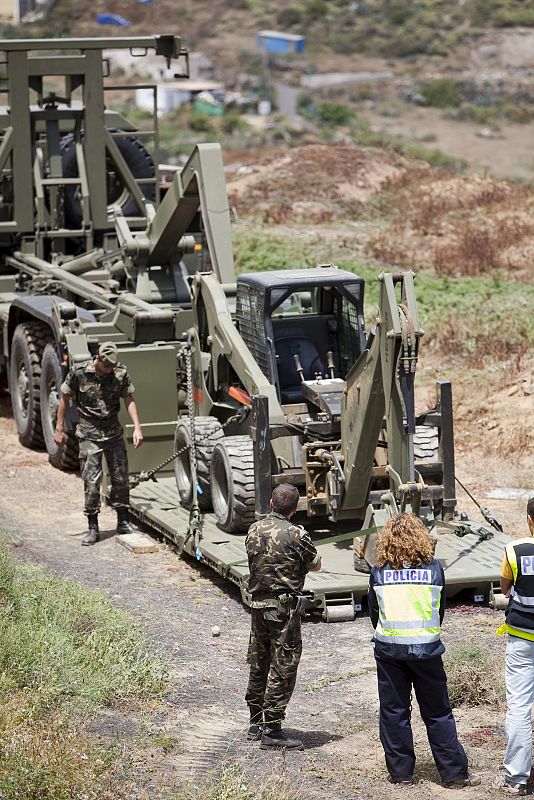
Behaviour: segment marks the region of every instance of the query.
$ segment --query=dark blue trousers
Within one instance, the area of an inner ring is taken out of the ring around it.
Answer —
[[[380,707],[380,738],[384,749],[387,768],[392,780],[408,780],[413,776],[415,757],[410,719],[411,715],[411,692],[413,687],[422,718],[426,726],[428,739],[441,780],[445,783],[467,776],[468,764],[464,750],[459,741],[447,691],[446,677],[441,656],[428,659],[404,660],[392,661],[376,658]]]

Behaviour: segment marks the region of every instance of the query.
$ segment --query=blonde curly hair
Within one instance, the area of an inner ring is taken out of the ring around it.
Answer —
[[[418,517],[410,513],[401,513],[389,519],[378,536],[376,566],[381,567],[389,562],[395,570],[405,567],[415,567],[422,563],[428,563],[433,559],[435,543],[422,522]]]

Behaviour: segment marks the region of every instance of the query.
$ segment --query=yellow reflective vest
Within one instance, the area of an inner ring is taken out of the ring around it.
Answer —
[[[372,570],[370,582],[370,591],[376,596],[378,611],[373,640],[375,644],[375,655],[386,650],[391,657],[407,657],[414,652],[414,646],[424,646],[416,648],[419,654],[427,652],[428,656],[438,654],[436,643],[440,642],[441,625],[440,616],[444,583],[443,569],[436,559],[431,562],[401,569],[394,569],[389,564]],[[370,597],[370,608],[372,617],[372,601]],[[444,651],[441,644],[438,652]]]

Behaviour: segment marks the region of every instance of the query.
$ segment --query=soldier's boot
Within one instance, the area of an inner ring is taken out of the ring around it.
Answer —
[[[298,739],[292,739],[283,731],[279,725],[273,725],[265,724],[261,738],[260,749],[284,749],[303,750],[304,746],[302,741]]]
[[[87,533],[81,542],[82,546],[87,546],[92,545],[99,541],[100,537],[99,529],[98,524],[98,515],[94,514],[90,514],[88,517],[88,531]]]
[[[261,706],[249,705],[250,717],[250,722],[246,738],[250,741],[258,741],[261,739],[264,727],[263,718],[263,711]]]
[[[129,513],[127,508],[118,508],[117,511],[117,523],[116,534],[133,534],[134,531],[129,521]]]

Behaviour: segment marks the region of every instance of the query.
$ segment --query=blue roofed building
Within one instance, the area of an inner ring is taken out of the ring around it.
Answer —
[[[305,40],[303,36],[295,34],[264,30],[257,33],[256,38],[256,43],[257,49],[265,53],[280,54],[289,54],[287,53],[299,54],[303,52]]]

